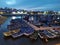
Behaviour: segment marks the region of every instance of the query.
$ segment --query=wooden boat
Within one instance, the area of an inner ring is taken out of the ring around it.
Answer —
[[[18,30],[14,30],[6,32],[3,33],[4,36],[11,36],[11,35],[19,32],[21,30],[16,29]]]

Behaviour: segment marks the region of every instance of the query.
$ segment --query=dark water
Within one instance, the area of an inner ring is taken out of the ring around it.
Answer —
[[[33,41],[27,37],[25,36],[20,37],[16,39],[14,39],[11,37],[6,37],[6,39],[3,35],[3,31],[4,32],[8,31],[7,26],[10,22],[11,18],[12,17],[8,17],[8,19],[4,22],[5,23],[1,25],[0,30],[0,45],[54,45],[58,43],[60,43],[60,39],[51,39],[53,40],[49,39],[48,43],[46,43],[43,41],[38,37],[38,39],[34,41]]]

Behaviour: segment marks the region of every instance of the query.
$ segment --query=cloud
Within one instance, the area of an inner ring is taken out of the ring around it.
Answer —
[[[30,8],[34,10],[35,9],[47,10],[51,10],[60,9],[60,4],[48,4],[38,7]]]
[[[7,5],[11,5],[16,4],[16,0],[7,0],[6,3]]]

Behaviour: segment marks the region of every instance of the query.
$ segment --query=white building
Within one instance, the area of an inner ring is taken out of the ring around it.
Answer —
[[[19,11],[15,12],[12,12],[12,14],[27,14],[27,12]]]
[[[18,14],[16,12],[12,12],[12,14]]]

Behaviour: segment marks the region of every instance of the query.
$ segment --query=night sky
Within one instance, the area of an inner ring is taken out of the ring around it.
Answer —
[[[36,9],[41,10],[60,10],[60,0],[0,0],[0,7],[8,7],[20,9],[33,9],[38,10]]]

